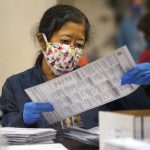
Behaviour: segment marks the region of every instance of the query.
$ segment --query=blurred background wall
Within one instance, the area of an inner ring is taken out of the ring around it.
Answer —
[[[33,33],[35,29],[38,22],[46,9],[55,4],[56,4],[56,0],[4,0],[0,0],[0,94],[1,92],[1,88],[3,84],[7,77],[9,77],[9,76],[25,70],[29,68],[34,64],[39,48],[36,47],[32,38],[33,37]]]

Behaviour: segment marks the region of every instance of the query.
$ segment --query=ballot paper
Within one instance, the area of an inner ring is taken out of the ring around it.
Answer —
[[[56,138],[56,130],[52,129],[33,128],[20,128],[6,127],[2,127],[4,128],[0,128],[0,134],[4,136],[6,139],[8,144],[16,145],[27,144],[44,143],[54,143],[53,140],[54,139]]]
[[[62,144],[58,143],[56,144],[41,144],[27,145],[18,145],[8,146],[8,149],[6,150],[67,150],[67,148],[65,148]]]
[[[72,116],[93,108],[115,100],[125,96],[131,93],[139,87],[135,85],[127,85],[121,86],[121,76],[135,65],[135,63],[126,46],[124,46],[114,51],[110,54],[106,56],[84,66],[78,69],[42,84],[29,88],[25,90],[33,102],[50,102],[54,107],[56,111],[43,113],[48,122],[51,124],[58,122]]]

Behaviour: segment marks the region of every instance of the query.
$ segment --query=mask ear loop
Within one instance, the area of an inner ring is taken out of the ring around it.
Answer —
[[[46,58],[46,61],[47,63],[54,73],[54,74],[58,75],[60,74],[56,71],[55,70],[48,62]],[[42,35],[46,43],[47,45],[48,43],[48,41],[46,36],[43,32]],[[45,51],[43,51],[43,55],[45,56]]]
[[[47,45],[48,45],[48,41],[46,36],[43,32],[42,34],[43,38],[46,44]],[[44,52],[44,50],[41,51]]]
[[[43,32],[42,35],[46,43],[47,45],[48,43],[48,41],[46,36]]]

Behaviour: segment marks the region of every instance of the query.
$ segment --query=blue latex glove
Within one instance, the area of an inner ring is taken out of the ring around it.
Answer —
[[[123,76],[121,80],[121,84],[123,85],[128,84],[132,84],[145,85],[149,85],[150,83],[150,63],[141,63],[143,64],[139,64],[137,65],[129,71],[123,75]]]
[[[42,115],[43,112],[50,112],[54,110],[54,108],[52,104],[48,103],[37,103],[29,102],[24,105],[23,118],[25,124],[30,125],[34,124],[35,123],[39,120]]]

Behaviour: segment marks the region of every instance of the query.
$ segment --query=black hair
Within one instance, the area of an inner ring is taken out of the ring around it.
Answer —
[[[139,22],[137,28],[138,26],[138,29],[144,33],[144,36],[146,40],[148,43],[149,45],[150,43],[150,12],[148,12],[140,18]]]
[[[64,5],[58,4],[60,5],[56,5],[48,9],[44,14],[39,24],[38,31],[36,32],[43,33],[46,35],[47,39],[50,39],[54,33],[60,29],[65,23],[71,21],[75,23],[82,24],[85,26],[85,44],[89,39],[90,25],[88,20],[86,16],[78,9],[72,6],[68,5]],[[38,62],[42,60],[42,54],[40,54],[37,59]]]

